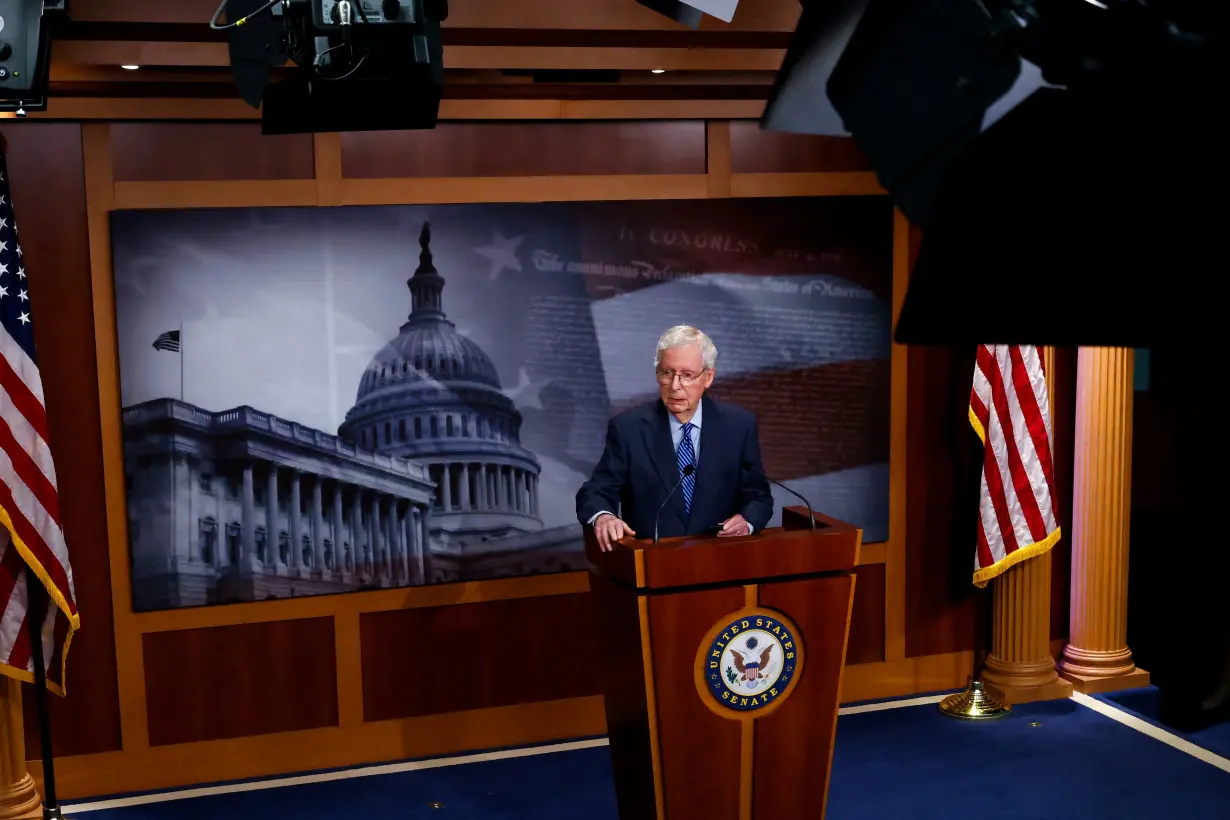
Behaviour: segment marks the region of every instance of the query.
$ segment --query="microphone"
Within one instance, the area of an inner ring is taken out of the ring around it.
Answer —
[[[764,478],[768,482],[784,489],[795,496],[807,506],[812,530],[816,529],[816,525],[813,508],[810,503],[803,495],[786,485],[770,477],[761,470],[748,466],[748,469]]]
[[[665,507],[671,498],[681,485],[686,477],[692,475],[695,468],[690,464],[685,466],[681,472],[679,480],[667,495],[655,516],[654,525],[653,544],[659,543],[659,523],[660,517]]]

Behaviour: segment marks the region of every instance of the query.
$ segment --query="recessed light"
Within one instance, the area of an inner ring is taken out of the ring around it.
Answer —
[[[659,69],[652,69],[650,73],[659,74],[665,73],[665,71],[667,70],[658,68]]]
[[[135,70],[139,69],[139,65],[121,65],[121,68],[127,70]]]

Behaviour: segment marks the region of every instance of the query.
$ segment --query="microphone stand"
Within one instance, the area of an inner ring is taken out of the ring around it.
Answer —
[[[814,515],[814,511],[809,501],[801,494],[790,487],[770,477],[762,471],[752,468],[752,471],[764,478],[768,482],[785,490],[801,500],[808,510],[809,514],[810,528],[816,530],[816,523]]]
[[[694,473],[694,466],[689,464],[682,471],[679,479],[676,484],[667,495],[655,515],[654,523],[653,544],[659,543],[659,525],[660,517],[665,507],[686,478]]]

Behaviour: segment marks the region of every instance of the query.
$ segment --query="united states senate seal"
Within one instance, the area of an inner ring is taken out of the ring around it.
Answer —
[[[697,684],[711,700],[732,718],[763,710],[782,700],[791,690],[800,674],[803,660],[800,637],[794,624],[781,613],[764,609],[754,609],[732,614],[719,622],[710,632],[697,655]]]

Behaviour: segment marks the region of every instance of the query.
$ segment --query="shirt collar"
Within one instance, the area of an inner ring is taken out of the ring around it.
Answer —
[[[690,422],[695,428],[699,429],[702,427],[703,401],[698,405],[694,414],[690,420]],[[668,413],[668,420],[671,426],[672,431],[676,431],[682,428],[683,423],[678,420],[674,415]]]

